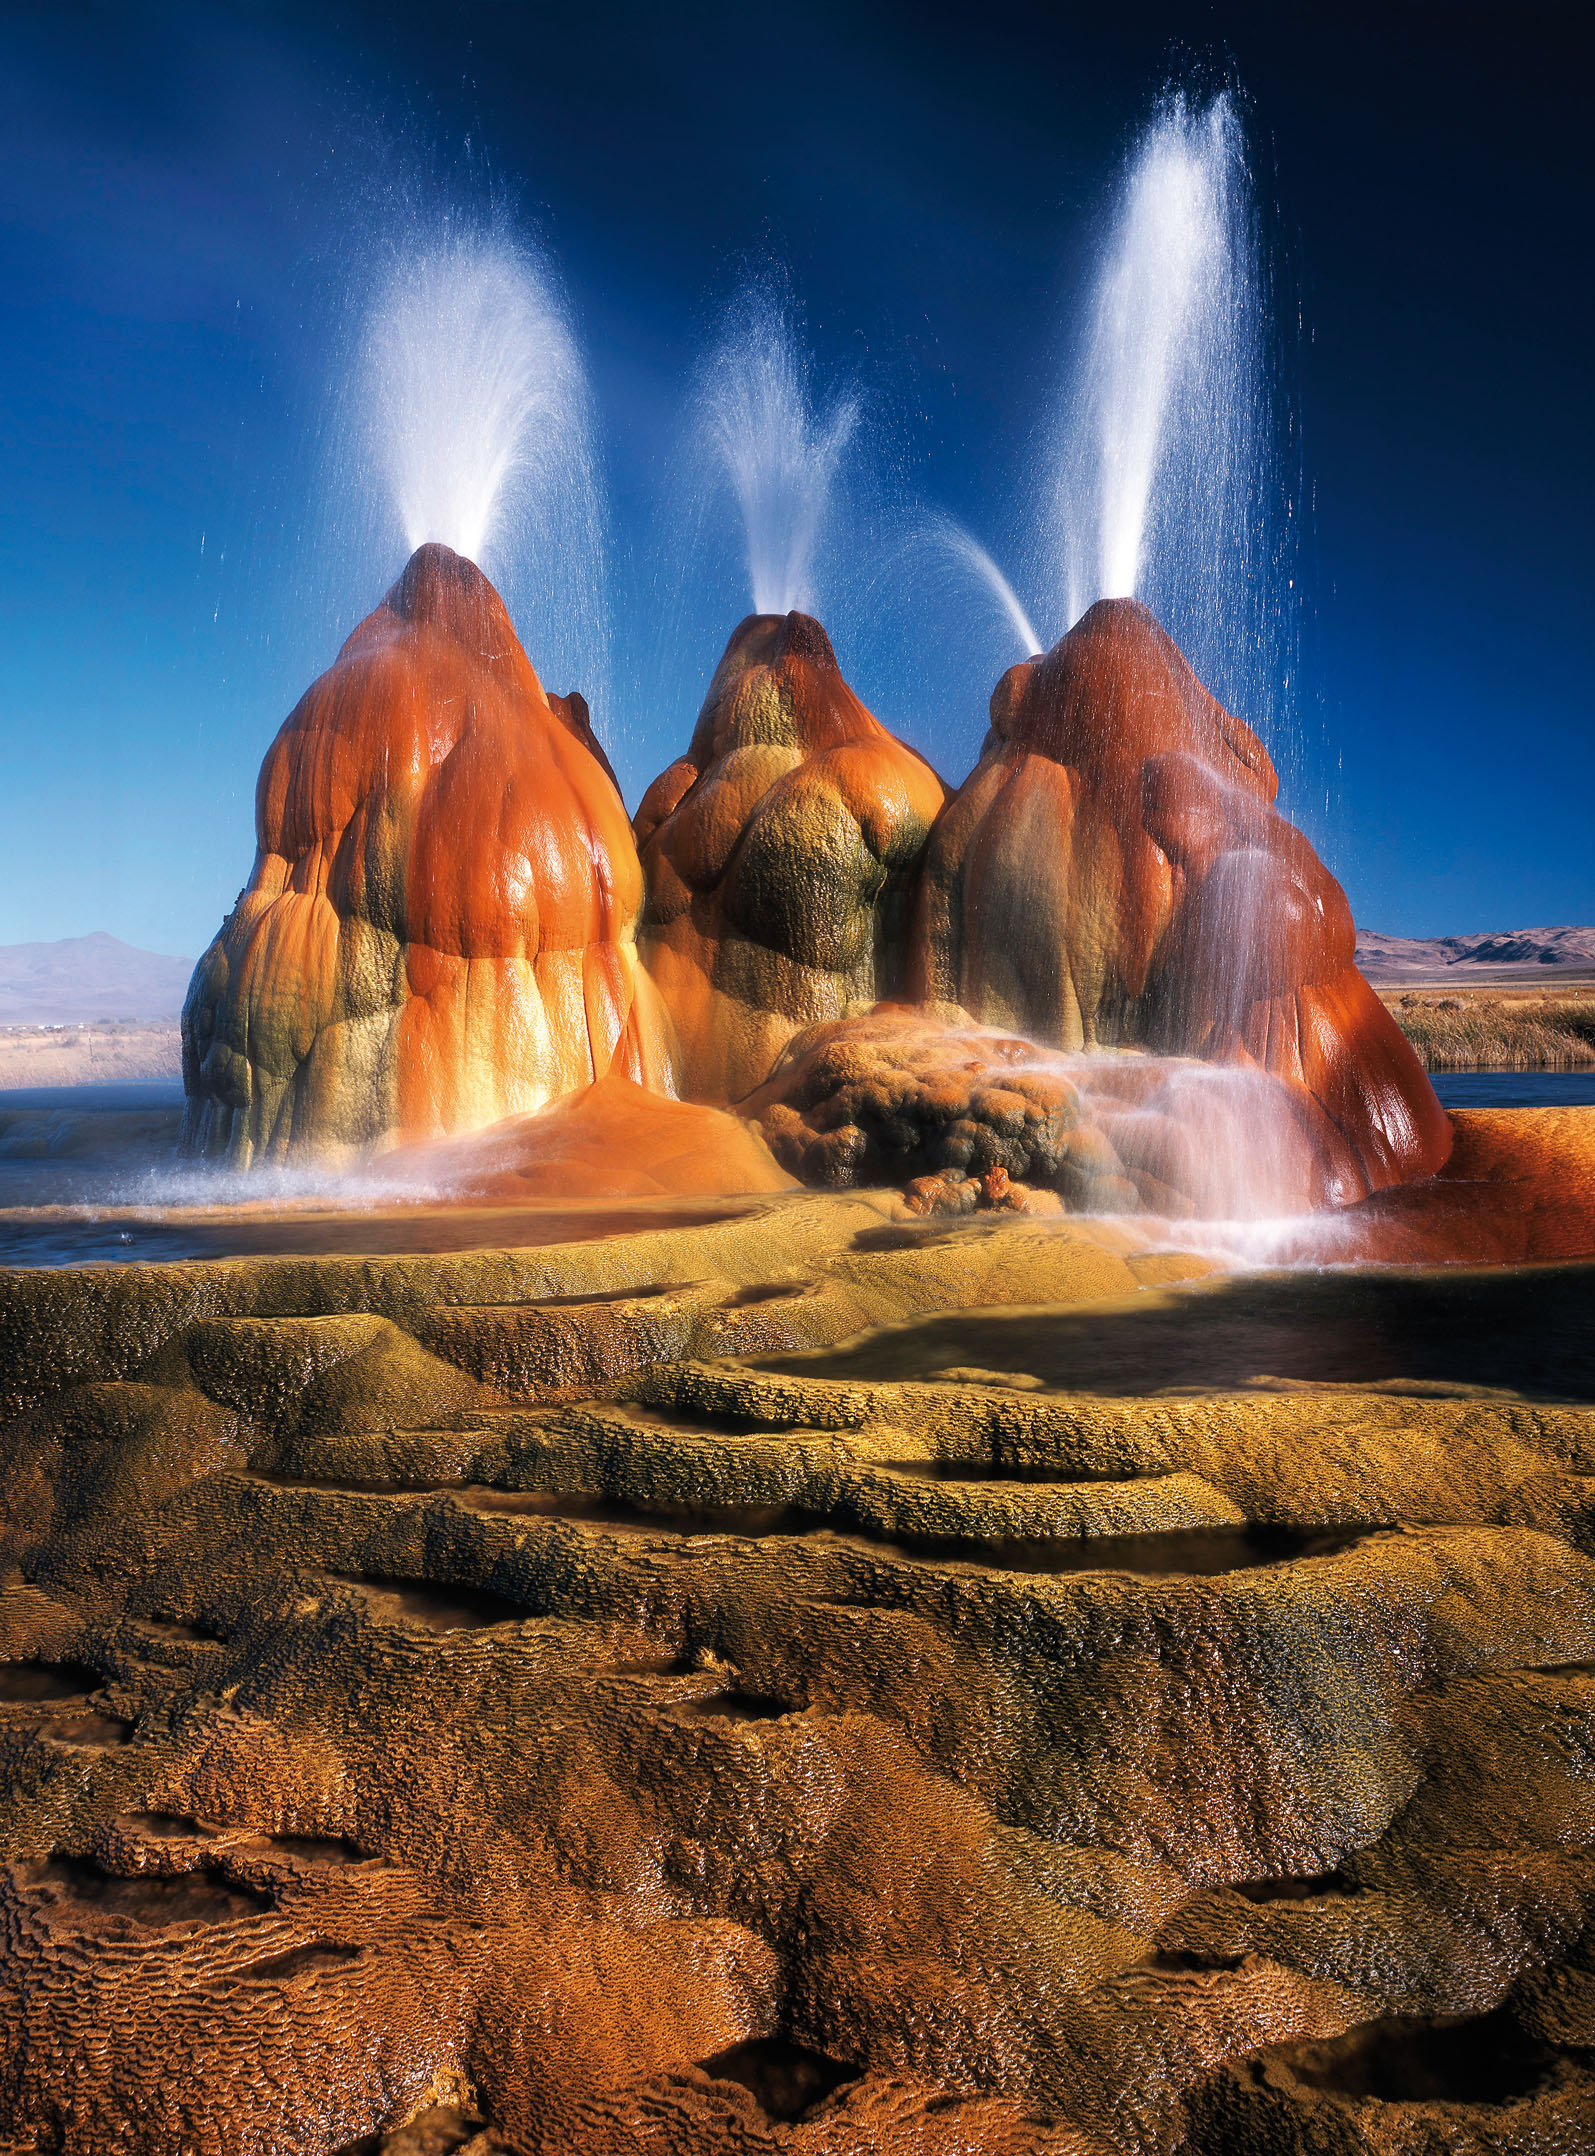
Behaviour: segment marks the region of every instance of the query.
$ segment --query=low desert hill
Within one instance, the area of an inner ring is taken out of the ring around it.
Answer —
[[[86,936],[0,947],[0,1027],[35,1027],[116,1022],[175,1021],[180,1013],[194,961],[138,949],[101,930]]]
[[[1544,969],[1551,972],[1595,972],[1595,926],[1560,926],[1424,939],[1398,937],[1371,930],[1359,931],[1356,947],[1357,965],[1371,978],[1449,974],[1462,980],[1475,974],[1485,981],[1498,977],[1498,969]]]

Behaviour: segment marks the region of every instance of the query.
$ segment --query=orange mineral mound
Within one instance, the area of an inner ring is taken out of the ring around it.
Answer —
[[[958,1003],[983,1022],[1068,1048],[1126,1044],[1261,1068],[1309,1095],[1323,1127],[1330,1197],[1342,1203],[1439,1168],[1449,1152],[1450,1127],[1412,1050],[1353,964],[1354,928],[1345,896],[1302,835],[1272,808],[1278,781],[1262,743],[1205,690],[1171,639],[1137,601],[1099,601],[1047,656],[1010,669],[992,695],[990,732],[978,766],[936,823],[921,866],[909,991],[924,1000]]]
[[[380,1172],[402,1182],[436,1183],[447,1203],[533,1203],[619,1197],[743,1195],[797,1189],[750,1124],[723,1110],[678,1102],[612,1073],[544,1112],[511,1118],[471,1135],[389,1154]]]
[[[1345,1217],[1355,1232],[1355,1254],[1379,1261],[1404,1264],[1511,1264],[1595,1256],[1595,1107],[1455,1111],[1451,1118],[1456,1142],[1438,1177],[1380,1193]]]
[[[643,878],[622,801],[591,732],[582,698],[546,695],[492,586],[474,565],[441,545],[426,545],[290,715],[265,758],[256,793],[258,852],[249,885],[196,969],[183,1017],[187,1141],[192,1150],[248,1161],[310,1155],[343,1159],[392,1142],[470,1130],[542,1105],[614,1069],[647,1083],[670,1084],[668,1027],[634,949]]]
[[[687,753],[654,781],[638,810],[635,827],[649,886],[639,948],[676,1022],[685,1092],[708,1101],[737,1100],[760,1083],[793,1033],[894,992],[901,961],[910,875],[946,791],[926,762],[885,730],[847,686],[823,628],[808,615],[751,615],[733,633],[710,687]]]

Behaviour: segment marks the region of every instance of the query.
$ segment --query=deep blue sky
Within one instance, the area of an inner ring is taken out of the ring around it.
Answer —
[[[1289,792],[1368,925],[1418,935],[1595,919],[1595,727],[1590,700],[1590,136],[1575,5],[1015,5],[588,5],[12,5],[0,9],[0,518],[0,943],[109,929],[144,946],[196,954],[249,871],[253,777],[276,724],[374,600],[325,539],[348,506],[332,501],[317,449],[337,361],[328,325],[386,171],[488,172],[561,264],[596,385],[614,516],[615,697],[608,721],[630,798],[678,749],[743,592],[708,572],[687,626],[670,604],[669,482],[686,382],[740,257],[788,261],[822,369],[858,382],[872,402],[876,471],[888,490],[949,505],[1010,559],[1035,503],[1036,452],[1104,185],[1170,68],[1228,66],[1243,85],[1269,222],[1303,318],[1293,384],[1314,498],[1302,735]],[[865,700],[959,779],[978,751],[988,685],[1010,656],[972,596],[860,605],[854,564],[854,602],[837,608],[841,660]]]

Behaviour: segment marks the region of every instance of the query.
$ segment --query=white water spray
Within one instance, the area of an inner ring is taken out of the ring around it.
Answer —
[[[400,550],[439,540],[482,566],[503,594],[535,666],[551,688],[580,687],[600,724],[608,707],[607,531],[591,395],[580,348],[551,264],[517,237],[500,214],[414,208],[406,215],[402,200],[393,203],[354,351],[333,483],[337,493],[367,504],[354,600],[368,605],[397,571]]]
[[[1054,489],[1044,511],[1054,578],[1071,624],[1098,598],[1136,596],[1150,604],[1216,694],[1245,716],[1277,712],[1285,668],[1279,631],[1285,612],[1276,532],[1271,370],[1264,364],[1264,279],[1242,128],[1233,99],[1222,93],[1203,108],[1173,92],[1163,99],[1130,155],[1115,199],[1060,432]]]
[[[1015,589],[994,558],[963,525],[949,515],[936,513],[926,518],[918,535],[927,543],[938,547],[981,585],[1000,617],[1017,639],[1020,658],[1028,658],[1046,649]]]
[[[815,557],[843,454],[854,434],[859,416],[857,401],[845,392],[824,403],[817,396],[787,301],[768,283],[753,283],[733,303],[722,338],[705,363],[700,386],[701,425],[707,443],[723,467],[740,510],[745,533],[753,612],[813,611]]]
[[[1073,620],[1096,598],[1134,596],[1140,579],[1153,481],[1166,448],[1165,423],[1175,392],[1208,386],[1190,380],[1201,371],[1215,303],[1223,303],[1228,104],[1221,99],[1200,119],[1177,97],[1160,110],[1127,174],[1114,235],[1099,276],[1075,409],[1077,455],[1070,475],[1069,610]]]
[[[590,473],[587,385],[575,338],[543,268],[529,253],[493,235],[467,234],[397,258],[371,305],[364,352],[372,455],[385,472],[408,547],[440,540],[478,563],[519,516],[546,516],[548,497],[562,487],[583,485]]]

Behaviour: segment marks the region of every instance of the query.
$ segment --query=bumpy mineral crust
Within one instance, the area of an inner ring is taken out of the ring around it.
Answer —
[[[882,1196],[770,1199],[766,1215],[551,1249],[421,1258],[258,1260],[7,1276],[1,1298],[0,2145],[6,2156],[334,2156],[503,2156],[1246,2156],[1579,2150],[1595,2117],[1595,1368],[1584,1323],[1595,1267],[1178,1281],[1191,1263],[1027,1216],[916,1224]]]
[[[894,992],[902,970],[906,907],[912,874],[945,792],[929,765],[876,720],[844,680],[824,628],[796,611],[785,616],[750,615],[733,633],[714,676],[686,753],[652,782],[634,822],[648,889],[638,945],[678,1029],[684,1092],[708,1101],[734,1101],[758,1086],[793,1033]]]

